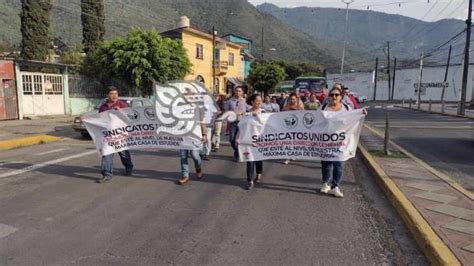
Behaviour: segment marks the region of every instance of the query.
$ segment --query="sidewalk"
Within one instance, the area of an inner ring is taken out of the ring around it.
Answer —
[[[383,146],[383,140],[380,131],[364,125],[360,139],[359,149],[363,157],[371,169],[378,177],[382,187],[414,236],[421,249],[432,264],[459,265],[460,263],[471,266],[474,259],[474,197],[472,192],[466,190],[446,175],[437,171],[396,144],[391,141],[390,150],[402,152],[396,156],[387,157],[382,154]]]
[[[0,149],[7,149],[16,147],[33,145],[46,142],[57,141],[64,137],[71,136],[75,133],[71,127],[74,117],[70,116],[54,116],[52,117],[39,117],[34,119],[14,120],[0,121]]]
[[[452,116],[458,116],[457,113],[457,105],[452,103],[446,103],[445,106],[445,110],[443,114],[442,111],[442,105],[439,103],[435,103],[431,105],[431,113],[435,113],[440,114]],[[470,109],[466,108],[465,111],[465,115],[460,117],[463,117],[474,118],[474,109]],[[423,104],[420,104],[420,111],[430,112],[430,109],[429,104],[425,103],[421,103]],[[403,103],[405,104],[401,103],[396,104],[393,106],[409,109],[410,107],[408,102]],[[413,102],[410,109],[418,111],[417,106],[414,102]]]

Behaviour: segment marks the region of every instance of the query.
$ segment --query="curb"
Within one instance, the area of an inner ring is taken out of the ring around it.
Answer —
[[[462,118],[472,119],[474,118],[465,115],[461,115],[445,113],[440,112],[436,111],[432,111],[421,109],[420,110],[407,107],[400,105],[393,105],[396,107],[402,108],[408,110],[423,112],[436,114],[453,117]]]
[[[19,138],[1,141],[0,142],[0,149],[2,150],[6,150],[21,147],[25,147],[39,144],[44,143],[52,142],[60,140],[61,138],[49,135],[43,134],[39,135],[35,135],[35,136]]]
[[[385,172],[363,145],[359,143],[358,148],[364,160],[371,170],[377,177],[379,183],[397,211],[401,216],[407,226],[414,237],[418,245],[430,263],[434,265],[461,265],[460,262],[448,247],[441,240],[428,223]]]
[[[458,191],[464,195],[474,201],[474,193],[471,192],[465,189],[464,187],[447,175],[435,169],[422,160],[411,153],[391,140],[389,140],[389,143],[399,150],[399,151],[403,153],[408,157],[416,162],[424,168],[439,178]],[[384,135],[376,129],[364,123],[364,127],[365,127],[372,132],[383,139]]]

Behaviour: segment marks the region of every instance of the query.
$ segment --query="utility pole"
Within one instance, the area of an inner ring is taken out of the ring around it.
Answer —
[[[468,15],[468,19],[466,21],[466,40],[464,54],[463,77],[462,81],[461,94],[461,99],[458,105],[458,110],[457,114],[460,115],[464,115],[465,113],[465,107],[467,83],[468,79],[469,63],[469,58],[470,40],[471,32],[472,10],[472,0],[469,1]]]
[[[341,79],[343,74],[344,68],[345,50],[346,44],[347,33],[348,15],[348,8],[351,3],[355,1],[353,0],[342,0],[342,2],[346,4],[346,14],[344,30],[344,36],[343,49],[341,63],[341,69],[340,71]]]
[[[395,56],[394,61],[394,65],[393,72],[392,83],[391,98],[393,102],[394,97],[395,83],[396,69],[397,59]]]
[[[261,53],[261,59],[263,62],[264,58],[264,26],[262,26],[261,31],[261,50],[262,48]]]
[[[212,88],[213,93],[218,93],[218,91],[216,91],[216,60],[215,56],[216,50],[216,33],[214,25],[212,28],[212,74],[213,78],[212,82],[213,90]]]
[[[441,100],[442,108],[441,112],[444,113],[444,98],[446,85],[448,73],[449,65],[450,65],[450,61],[452,46],[450,45],[448,54],[448,58],[446,67],[444,79],[441,96]]]
[[[387,47],[388,51],[387,56],[388,65],[387,66],[388,84],[388,99],[390,102],[391,98],[391,83],[390,66],[390,43],[391,42],[387,41]]]
[[[420,63],[420,71],[418,84],[417,93],[417,109],[420,110],[421,100],[422,79],[423,69],[423,59],[424,55],[422,51],[422,53]]]
[[[374,76],[374,86],[373,99],[375,102],[376,98],[377,83],[378,67],[378,57],[376,57],[375,69]]]

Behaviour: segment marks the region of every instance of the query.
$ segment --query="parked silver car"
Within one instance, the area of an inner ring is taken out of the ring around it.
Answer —
[[[107,99],[103,99],[100,103],[95,106],[93,110],[84,113],[79,116],[75,117],[73,122],[72,127],[75,131],[80,133],[83,137],[90,138],[90,136],[81,119],[81,116],[91,114],[98,113],[100,106],[105,103]],[[137,97],[119,97],[119,100],[126,102],[130,107],[152,106],[152,103],[149,99]]]

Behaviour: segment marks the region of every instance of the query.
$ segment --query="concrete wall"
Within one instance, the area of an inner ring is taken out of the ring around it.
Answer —
[[[356,73],[346,73],[342,77],[338,74],[328,74],[328,82],[329,88],[335,82],[341,82],[353,91],[365,96],[369,99],[373,100],[373,72],[360,72]],[[442,87],[445,71],[445,67],[428,67],[423,69],[422,87],[421,94],[421,100],[426,101],[430,100],[437,101],[441,100]],[[396,74],[394,100],[409,99],[416,99],[419,75],[419,68],[397,70]],[[458,101],[460,97],[462,78],[462,66],[450,66],[447,81],[445,92],[445,101]],[[388,100],[388,80],[377,80],[377,85],[376,100]],[[468,102],[472,99],[474,70],[474,66],[470,66],[467,88],[466,98]]]

